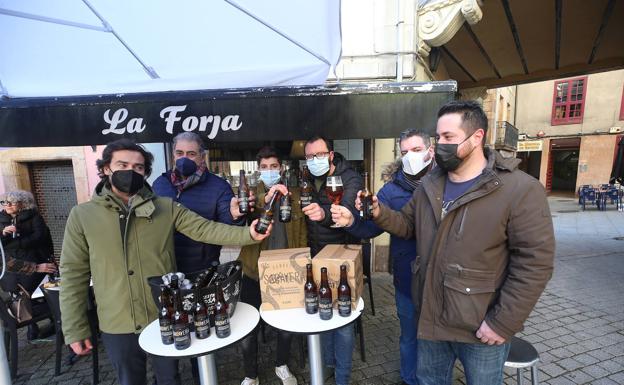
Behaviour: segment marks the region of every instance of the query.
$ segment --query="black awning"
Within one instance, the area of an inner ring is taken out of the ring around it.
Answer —
[[[92,145],[107,143],[126,136],[140,142],[169,142],[174,135],[184,131],[192,131],[211,141],[225,142],[305,139],[313,135],[321,135],[331,139],[384,138],[396,137],[404,128],[415,127],[434,132],[437,112],[441,105],[454,98],[457,88],[455,81],[416,83],[359,84],[316,87],[285,87],[108,95],[77,97],[5,99],[0,100],[0,146],[9,147]]]

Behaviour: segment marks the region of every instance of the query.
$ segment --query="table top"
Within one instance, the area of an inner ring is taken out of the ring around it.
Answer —
[[[40,286],[49,281],[47,274],[37,287],[31,296],[31,299],[34,299],[43,298],[43,293]],[[60,285],[56,285],[58,286],[54,286],[46,288],[45,287],[46,290],[55,291],[60,291]],[[93,284],[92,280],[90,280],[90,281],[90,285],[92,288]]]
[[[214,327],[211,328],[211,334],[208,338],[200,340],[196,338],[194,332],[191,332],[191,344],[189,348],[182,350],[177,350],[173,344],[168,345],[164,345],[161,340],[159,320],[152,321],[141,333],[139,337],[139,344],[142,349],[148,353],[159,356],[178,358],[201,356],[223,348],[238,341],[250,333],[257,325],[260,319],[258,311],[252,306],[243,302],[238,302],[234,314],[230,320],[231,330],[230,336],[223,338],[216,337],[216,333]]]
[[[260,310],[260,315],[265,322],[274,327],[288,332],[308,334],[314,334],[337,329],[354,321],[360,316],[364,308],[364,300],[360,297],[356,308],[349,317],[343,317],[339,315],[337,309],[333,309],[333,317],[329,320],[321,320],[318,313],[314,314],[307,314],[304,308],[298,308],[278,310]]]

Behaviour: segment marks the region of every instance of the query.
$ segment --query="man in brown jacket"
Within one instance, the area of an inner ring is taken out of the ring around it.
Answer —
[[[405,238],[416,237],[418,254],[412,265],[412,292],[418,317],[418,349],[417,378],[420,385],[451,384],[453,364],[458,357],[464,366],[468,385],[493,385],[502,383],[503,366],[508,354],[511,336],[520,331],[552,274],[555,243],[551,217],[544,189],[538,181],[516,168],[520,160],[502,158],[499,153],[483,147],[487,131],[487,117],[476,102],[454,101],[443,106],[438,113],[436,159],[438,167],[423,178],[421,188],[416,189],[411,200],[398,212],[374,201],[374,219],[379,226],[394,235]]]

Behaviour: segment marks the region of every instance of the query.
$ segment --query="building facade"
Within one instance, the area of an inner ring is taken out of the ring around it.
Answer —
[[[519,131],[518,157],[524,161],[521,166],[526,171],[540,180],[549,192],[575,193],[581,185],[596,185],[608,183],[614,161],[616,146],[624,132],[624,70],[612,71],[517,86],[516,125]]]

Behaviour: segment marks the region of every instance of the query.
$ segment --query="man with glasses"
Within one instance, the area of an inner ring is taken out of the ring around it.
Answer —
[[[306,142],[304,147],[306,163],[314,179],[313,203],[303,208],[303,213],[307,216],[308,236],[308,244],[311,249],[311,255],[315,256],[326,244],[360,244],[360,239],[354,237],[341,228],[332,228],[333,222],[330,209],[332,203],[325,193],[326,182],[327,176],[340,176],[343,184],[344,193],[341,203],[355,214],[356,210],[354,204],[357,192],[363,188],[362,178],[352,169],[346,160],[341,154],[334,152],[331,143],[322,137],[316,136],[311,138]],[[352,355],[354,343],[354,330],[352,324],[333,331],[322,334],[323,356],[326,367],[335,369],[336,385],[347,385],[350,379],[352,364]]]

